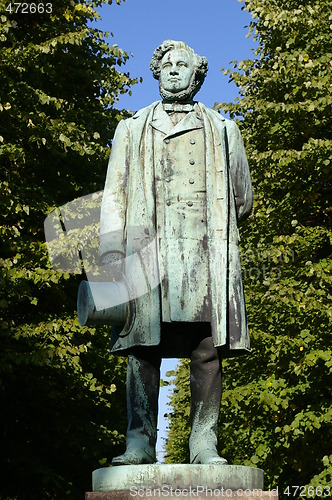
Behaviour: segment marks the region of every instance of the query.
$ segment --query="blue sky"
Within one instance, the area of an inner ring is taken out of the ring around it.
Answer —
[[[134,54],[122,69],[133,77],[143,77],[143,82],[132,87],[132,96],[126,95],[121,96],[117,106],[120,109],[124,108],[135,111],[160,98],[158,91],[158,83],[153,77],[148,65],[154,50],[165,39],[181,40],[188,44],[200,55],[207,57],[209,65],[208,75],[202,88],[195,98],[211,108],[217,102],[232,102],[238,94],[236,85],[228,83],[228,77],[223,75],[221,68],[232,68],[230,61],[254,57],[252,49],[256,45],[252,38],[246,38],[251,17],[246,11],[241,10],[242,3],[232,0],[128,0],[119,6],[113,1],[113,5],[104,5],[100,10],[102,21],[96,24],[99,29],[112,32],[114,36],[108,39],[109,44],[116,44],[127,52]],[[160,408],[158,426],[159,430],[157,448],[159,461],[163,461],[162,447],[166,433],[167,420],[162,416],[167,412],[168,388],[162,388],[159,403]],[[176,360],[163,360],[162,377],[167,370],[174,369],[176,365]]]
[[[228,78],[220,71],[221,67],[230,68],[230,60],[241,60],[248,57],[253,57],[253,39],[246,36],[251,18],[250,14],[242,10],[243,3],[233,0],[128,0],[118,6],[114,0],[112,5],[104,5],[100,10],[103,20],[97,24],[100,29],[112,32],[114,37],[108,39],[110,44],[115,43],[127,52],[134,55],[122,68],[134,77],[143,77],[143,83],[135,85],[132,89],[132,96],[126,95],[122,96],[117,107],[135,111],[159,99],[158,85],[149,68],[149,63],[155,48],[165,39],[181,40],[187,43],[199,54],[208,57],[209,71],[203,86],[196,98],[211,108],[218,101],[233,101],[237,94],[237,86],[228,83]]]

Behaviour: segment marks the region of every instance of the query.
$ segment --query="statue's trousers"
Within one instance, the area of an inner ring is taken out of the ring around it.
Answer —
[[[220,354],[213,344],[210,328],[203,328],[197,329],[198,324],[192,324],[193,332],[191,339],[192,348],[191,353],[190,376],[191,400],[191,433],[189,442],[190,452],[190,461],[194,462],[199,452],[206,450],[216,450],[218,430],[218,420],[220,408],[222,389],[222,372]],[[127,451],[138,449],[144,449],[154,460],[157,431],[158,400],[160,380],[160,367],[162,356],[162,346],[147,348],[134,348],[128,356],[127,381],[127,408],[128,412]]]

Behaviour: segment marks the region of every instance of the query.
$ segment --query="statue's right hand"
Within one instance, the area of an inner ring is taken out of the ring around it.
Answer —
[[[108,252],[101,257],[101,262],[103,267],[103,271],[108,277],[110,281],[123,281],[124,265],[124,255],[120,252]]]

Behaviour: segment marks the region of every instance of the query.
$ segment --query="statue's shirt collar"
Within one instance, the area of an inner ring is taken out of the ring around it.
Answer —
[[[162,103],[159,103],[154,110],[153,117],[150,124],[153,128],[160,131],[168,136],[172,136],[187,132],[188,131],[196,129],[203,128],[203,120],[200,109],[198,104],[195,104],[193,110],[186,113],[180,122],[174,125],[167,112],[164,111]]]

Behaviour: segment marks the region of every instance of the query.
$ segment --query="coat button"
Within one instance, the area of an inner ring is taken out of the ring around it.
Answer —
[[[169,206],[171,205],[171,201],[170,200],[166,200],[166,205]]]
[[[169,140],[168,138],[163,141],[167,144],[171,143],[170,142],[170,138]]]
[[[189,162],[192,166],[193,165],[195,164],[195,161],[192,159],[190,159]]]
[[[190,184],[194,184],[194,182],[195,182],[193,178],[189,178],[189,182]]]
[[[189,206],[193,206],[193,202],[191,201],[187,201],[187,205]]]
[[[195,144],[195,140],[194,139],[190,139],[190,144],[193,144],[191,145]]]

